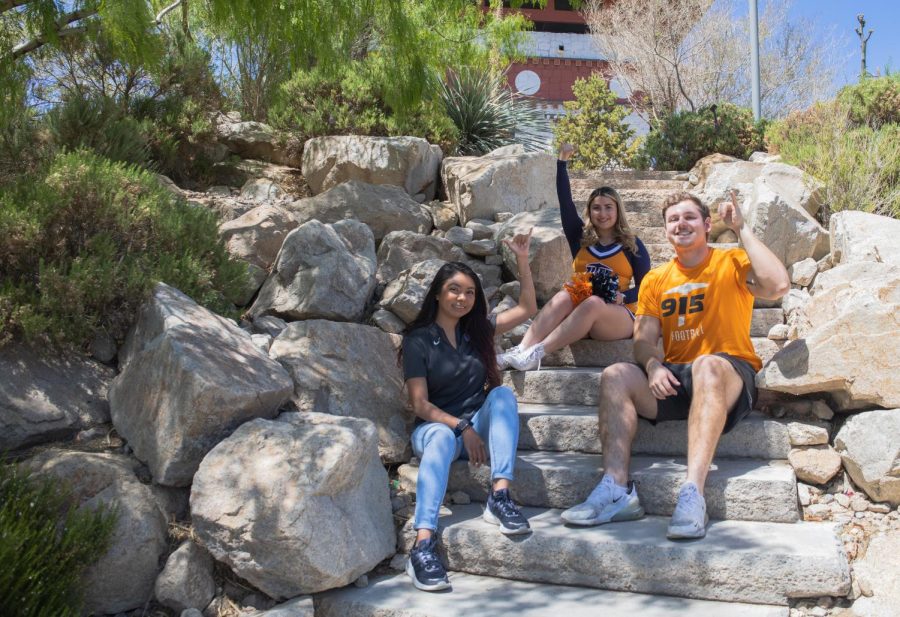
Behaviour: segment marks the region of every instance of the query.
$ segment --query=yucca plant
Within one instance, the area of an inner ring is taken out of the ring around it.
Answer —
[[[514,93],[507,87],[505,74],[465,68],[449,74],[440,84],[439,93],[447,113],[459,131],[459,139],[455,154],[466,155],[481,155],[503,146],[519,143],[531,152],[546,149],[550,131],[549,123],[531,99]]]

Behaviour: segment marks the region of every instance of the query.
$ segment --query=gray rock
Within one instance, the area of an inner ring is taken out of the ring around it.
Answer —
[[[788,270],[791,282],[802,287],[808,287],[812,282],[818,272],[818,266],[817,261],[811,258],[807,258],[790,266]]]
[[[155,484],[150,487],[160,511],[163,513],[167,520],[181,521],[189,519],[189,489],[185,487],[171,487]]]
[[[204,609],[215,595],[216,586],[213,577],[213,559],[205,549],[188,540],[181,544],[169,557],[155,584],[155,596],[160,603],[176,611],[183,611],[191,608]]]
[[[824,484],[831,480],[841,469],[841,458],[830,446],[813,446],[793,449],[788,455],[788,459],[799,480],[813,484]]]
[[[112,420],[120,435],[127,439],[136,456],[147,464],[156,483],[173,486],[188,486],[200,461],[211,448],[241,423],[252,418],[273,416],[290,395],[292,381],[283,368],[258,349],[246,332],[199,306],[173,288],[160,284],[155,289],[151,300],[142,309],[132,337],[132,353],[129,361],[110,387],[109,397]]]
[[[320,412],[372,420],[377,428],[379,453],[385,462],[408,460],[410,433],[413,417],[407,410],[401,370],[397,363],[397,348],[401,340],[395,335],[389,335],[374,327],[320,320],[291,323],[275,340],[270,349],[270,355],[285,367],[293,380],[292,400],[299,411]]]
[[[860,587],[865,589],[864,594],[853,603],[852,608],[855,614],[868,617],[889,617],[896,615],[897,607],[900,603],[900,583],[896,574],[900,566],[900,532],[896,530],[877,534],[870,541],[865,555],[854,563],[854,573],[860,583]]]
[[[194,608],[186,609],[180,613],[180,617],[203,617],[203,613],[199,610]]]
[[[0,451],[12,450],[29,445],[71,436],[83,429],[110,421],[107,391],[115,372],[111,369],[79,354],[71,353],[49,353],[21,343],[9,343],[0,348],[0,374],[4,375],[0,383]]]
[[[262,351],[267,354],[273,340],[272,336],[268,334],[252,334],[251,337],[252,342]]]
[[[249,179],[241,189],[240,197],[244,200],[259,203],[264,203],[278,201],[285,195],[284,189],[272,180],[264,178]]]
[[[791,445],[797,446],[823,445],[828,443],[829,436],[828,431],[825,427],[804,422],[788,422],[787,427]]]
[[[270,275],[249,311],[251,318],[272,314],[295,320],[320,318],[341,321],[356,321],[362,317],[365,307],[374,290],[376,257],[372,232],[365,224],[354,220],[347,220],[327,225],[314,220],[305,223],[294,230],[287,236]]]
[[[378,185],[353,180],[349,180],[313,197],[297,200],[287,206],[300,223],[315,219],[323,223],[334,223],[347,219],[354,219],[367,224],[372,231],[376,244],[380,242],[384,236],[392,231],[405,230],[425,234],[432,230],[432,219],[429,210],[415,201],[400,187],[386,184]]]
[[[757,385],[762,388],[794,394],[830,393],[839,411],[878,406],[889,408],[900,406],[900,389],[896,385],[896,358],[900,356],[900,339],[895,335],[900,329],[900,266],[869,262],[860,262],[840,265],[817,276],[810,300],[788,320],[797,328],[796,338],[779,351],[757,376]]]
[[[267,334],[273,337],[277,337],[287,326],[286,322],[280,318],[270,315],[259,317],[252,321],[252,331],[256,333]]]
[[[315,617],[314,599],[310,596],[302,596],[276,606],[268,610],[254,614],[255,617]]]
[[[493,239],[494,233],[494,225],[496,224],[489,220],[478,219],[468,221],[465,227],[473,231],[474,236],[474,240],[478,240]]]
[[[518,213],[546,208],[557,209],[558,203],[555,193],[555,162],[552,156],[541,153],[487,155],[480,157],[454,157],[445,159],[441,167],[441,176],[449,201],[453,203],[459,215],[460,222],[464,225],[473,219],[492,219],[497,212],[509,212]]]
[[[833,236],[831,242],[831,251],[835,265],[856,262],[881,262],[900,266],[900,221],[889,217],[857,211],[843,211],[834,214],[829,220],[829,228]]]
[[[456,245],[461,247],[464,244],[470,242],[474,239],[474,232],[470,229],[457,226],[447,230],[444,237],[449,241]]]
[[[376,430],[369,421],[308,412],[284,414],[276,421],[258,419],[245,424],[210,452],[200,466],[192,487],[191,506],[194,529],[201,543],[236,574],[276,600],[347,585],[394,552],[395,542],[387,475],[378,456]]]
[[[402,334],[406,327],[406,323],[391,312],[383,309],[379,309],[373,313],[371,318],[372,324],[384,331],[391,334]]]
[[[854,482],[866,492],[873,501],[888,501],[894,506],[900,505],[900,410],[894,409],[862,412],[850,417],[836,435],[834,443],[843,460],[844,466]]]
[[[239,155],[243,158],[267,161],[272,161],[274,157],[276,136],[273,128],[266,124],[252,121],[244,122],[234,122],[220,115],[217,120],[216,129],[218,140],[227,147],[230,151]]]
[[[388,184],[403,187],[411,197],[424,192],[426,202],[434,198],[442,155],[440,148],[416,137],[374,137],[349,135],[320,137],[309,140],[304,144],[302,170],[313,193],[317,194],[350,180],[357,180],[373,184]]]
[[[245,214],[220,226],[219,233],[229,253],[233,256],[248,262],[265,271],[272,266],[286,237],[298,224],[291,214],[283,207],[272,204],[267,204],[256,207]]]
[[[469,259],[462,250],[447,239],[404,231],[389,233],[383,240],[379,247],[377,255],[377,269],[376,278],[379,283],[387,283],[396,279],[401,273],[419,263],[431,259],[438,259],[444,261],[460,261],[465,262]]]
[[[434,227],[439,230],[446,231],[458,224],[458,216],[453,204],[447,202],[433,201],[427,206],[431,214]]]
[[[789,326],[786,324],[774,324],[770,329],[766,337],[771,340],[782,341],[788,339]]]
[[[500,293],[507,296],[511,296],[514,300],[518,301],[520,296],[521,288],[521,284],[518,280],[505,283],[501,285],[499,289]]]
[[[122,455],[46,450],[27,462],[37,474],[47,474],[66,481],[71,489],[73,498],[79,507],[92,510],[102,506],[116,508],[117,518],[106,553],[87,569],[81,585],[84,592],[84,609],[87,614],[110,614],[143,606],[152,594],[158,570],[158,561],[167,548],[167,533],[166,522],[149,488],[140,482],[133,472],[133,462]]]
[[[388,310],[398,317],[406,324],[412,322],[421,309],[422,302],[437,272],[446,262],[439,259],[429,259],[415,265],[407,271],[403,273],[386,287],[380,306]]]
[[[497,254],[498,250],[497,245],[493,240],[486,239],[463,243],[462,247],[465,252],[470,255],[480,257],[484,257]]]
[[[268,276],[268,272],[264,269],[251,263],[246,263],[248,276],[246,285],[241,288],[237,293],[229,298],[235,306],[244,307],[251,303]]]
[[[533,228],[529,256],[538,302],[542,304],[548,301],[572,275],[572,256],[561,226],[561,221],[558,209],[545,209],[538,212],[519,214],[503,224],[497,234],[496,238],[507,269],[517,273],[516,256],[502,241],[521,233],[526,233]]]

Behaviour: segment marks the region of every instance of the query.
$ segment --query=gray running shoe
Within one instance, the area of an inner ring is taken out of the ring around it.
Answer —
[[[686,482],[681,486],[676,507],[668,527],[667,535],[668,539],[688,539],[701,538],[706,535],[706,528],[709,518],[706,512],[705,500],[694,483]]]
[[[561,518],[567,523],[579,526],[593,526],[611,522],[618,522],[638,519],[644,516],[644,510],[640,503],[634,483],[630,481],[627,489],[618,486],[610,475],[604,475],[600,482],[593,490],[585,502],[568,509],[561,514]]]

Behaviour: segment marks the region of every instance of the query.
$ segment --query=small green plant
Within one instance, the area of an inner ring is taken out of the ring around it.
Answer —
[[[572,169],[598,169],[606,167],[630,167],[640,141],[632,140],[634,132],[624,120],[629,113],[629,108],[617,103],[617,97],[610,90],[604,77],[593,73],[589,79],[578,79],[573,86],[575,100],[564,103],[567,114],[557,122],[554,131],[557,147],[563,143],[577,144],[576,154],[572,159]]]
[[[159,280],[174,286],[209,308],[226,314],[234,310],[228,301],[246,281],[246,267],[230,259],[218,238],[215,215],[206,209],[189,204],[169,193],[151,173],[104,159],[91,151],[60,153],[38,177],[22,179],[0,190],[0,234],[6,239],[0,248],[0,269],[4,274],[0,287],[0,343],[16,336],[78,345],[87,343],[96,330],[102,328],[118,339],[122,339],[147,291]]]
[[[755,151],[764,150],[765,121],[754,122],[751,110],[728,103],[724,103],[694,112],[687,111],[677,112],[665,117],[645,138],[636,164],[641,167],[652,167],[659,170],[690,170],[698,160],[710,154],[719,153],[746,159]]]
[[[94,510],[77,508],[67,490],[57,479],[32,477],[23,467],[9,464],[0,464],[0,605],[8,617],[80,616],[81,612],[81,578],[85,569],[105,553],[116,521],[116,511],[104,508]]]
[[[458,130],[458,143],[454,153],[465,155],[481,155],[503,146],[520,143],[528,150],[538,151],[546,148],[543,135],[549,132],[549,125],[543,114],[531,100],[510,91],[506,83],[505,75],[489,71],[465,68],[449,75],[447,79],[440,82],[439,91],[446,112]]]

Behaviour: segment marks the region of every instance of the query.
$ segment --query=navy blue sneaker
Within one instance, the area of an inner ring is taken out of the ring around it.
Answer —
[[[508,488],[491,492],[482,518],[487,522],[499,526],[502,534],[509,535],[527,534],[531,532],[530,526],[527,520],[510,497]]]
[[[410,552],[406,570],[416,588],[426,591],[437,591],[451,588],[445,569],[436,552],[436,539],[433,537],[417,542]]]

